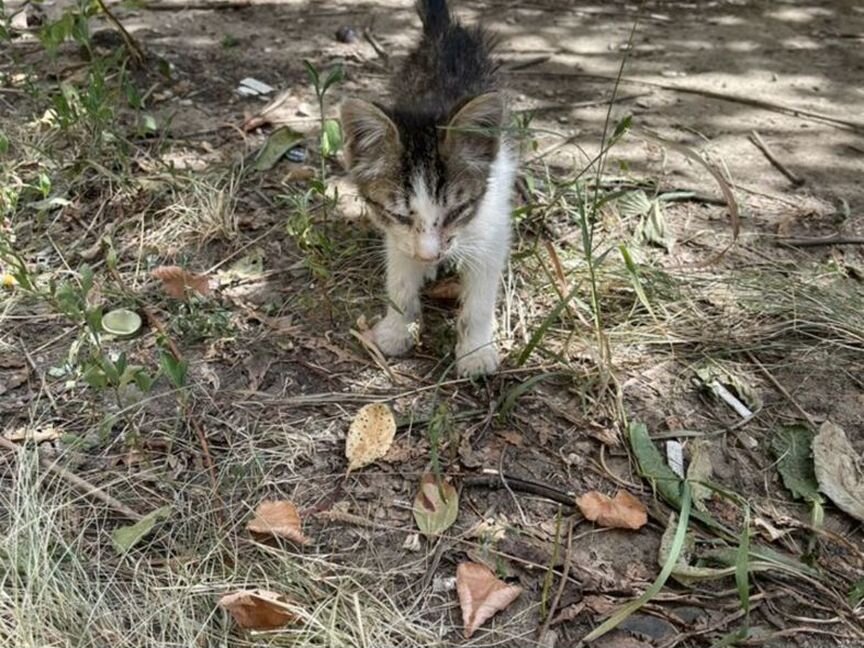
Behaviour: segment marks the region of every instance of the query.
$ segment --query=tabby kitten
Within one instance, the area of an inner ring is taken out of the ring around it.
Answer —
[[[505,99],[497,89],[496,66],[490,57],[491,39],[481,28],[465,28],[452,18],[445,0],[419,0],[416,5],[423,24],[422,38],[391,82],[392,106],[385,106],[355,99],[346,100],[341,107],[341,119],[346,138],[346,156],[353,180],[370,208],[372,221],[385,233],[387,256],[387,289],[390,305],[384,318],[370,331],[376,345],[387,355],[402,355],[414,345],[414,330],[420,319],[419,291],[425,279],[434,277],[438,266],[452,260],[461,275],[461,310],[457,322],[457,372],[464,377],[493,373],[500,363],[494,339],[496,303],[500,278],[508,257],[511,237],[510,198],[517,162],[515,149],[502,133],[506,118]]]

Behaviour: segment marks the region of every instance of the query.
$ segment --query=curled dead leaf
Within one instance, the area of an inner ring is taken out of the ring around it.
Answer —
[[[456,587],[462,613],[465,639],[470,638],[476,630],[496,613],[507,608],[523,592],[520,587],[508,584],[495,577],[494,573],[487,567],[478,563],[465,562],[457,565]]]
[[[347,436],[345,453],[349,463],[349,471],[364,467],[385,456],[393,441],[396,429],[395,419],[389,406],[382,403],[374,403],[363,406],[358,412],[351,425]]]
[[[458,516],[459,506],[458,494],[453,485],[445,481],[439,482],[434,474],[426,473],[421,478],[420,487],[415,498],[413,509],[415,520],[422,533],[427,536],[431,536],[441,534],[453,524]]]
[[[632,529],[639,529],[647,523],[647,512],[645,507],[641,502],[626,491],[620,490],[613,499],[596,491],[591,491],[577,498],[577,504],[585,517],[589,520],[594,521],[601,526],[608,527]]]
[[[192,273],[178,266],[160,266],[151,270],[151,275],[162,282],[162,288],[168,296],[178,299],[184,299],[187,289],[206,297],[211,292],[210,279],[207,275]]]
[[[303,533],[301,527],[301,521],[298,511],[292,502],[285,500],[278,501],[264,501],[255,509],[255,517],[247,523],[247,530],[253,533],[277,536],[287,539],[299,544],[305,544],[310,541]]]
[[[301,619],[291,608],[296,604],[283,594],[261,589],[243,590],[222,596],[217,605],[229,612],[239,626],[244,629],[261,630],[272,630]]]
[[[812,448],[815,473],[820,490],[828,496],[837,507],[860,521],[864,521],[864,463],[850,442],[843,428],[827,420],[821,427],[812,442]]]

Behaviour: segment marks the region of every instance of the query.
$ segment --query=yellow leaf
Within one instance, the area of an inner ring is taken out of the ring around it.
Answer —
[[[365,405],[360,409],[350,427],[346,440],[346,457],[349,461],[349,471],[364,467],[383,457],[387,452],[394,439],[396,428],[396,424],[391,410],[387,405],[379,403]]]

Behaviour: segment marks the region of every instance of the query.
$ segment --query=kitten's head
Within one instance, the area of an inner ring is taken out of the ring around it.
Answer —
[[[371,208],[373,223],[390,235],[402,253],[422,262],[433,263],[457,253],[460,243],[460,234],[473,218],[480,200],[485,193],[491,166],[498,152],[505,113],[503,98],[497,93],[487,93],[469,100],[443,119],[434,115],[395,110],[388,113],[372,103],[354,99],[346,100],[341,107],[341,118],[346,140],[346,159],[357,187]]]

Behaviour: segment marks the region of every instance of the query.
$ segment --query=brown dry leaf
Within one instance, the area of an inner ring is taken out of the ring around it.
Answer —
[[[184,298],[187,289],[204,296],[208,295],[211,291],[210,284],[210,278],[206,275],[192,273],[178,266],[160,266],[151,270],[151,275],[161,281],[163,289],[168,296],[179,299]]]
[[[458,277],[449,277],[435,283],[429,287],[426,293],[429,298],[442,301],[455,301],[459,299],[461,290],[461,286]]]
[[[864,521],[864,463],[849,440],[843,428],[827,420],[821,426],[812,443],[812,449],[814,461],[814,469],[820,490],[830,498],[838,508],[860,521]]]
[[[382,403],[374,403],[363,406],[358,412],[351,425],[347,436],[345,453],[349,463],[349,471],[364,467],[385,456],[393,441],[396,429],[395,419],[389,407]]]
[[[255,517],[247,523],[247,530],[254,533],[272,535],[285,538],[299,544],[307,544],[310,540],[302,533],[300,516],[294,504],[286,499],[277,501],[264,501],[255,509]]]
[[[241,628],[256,630],[271,630],[299,621],[300,617],[289,609],[293,602],[285,595],[262,589],[242,590],[224,596],[218,601],[219,606],[228,611]]]
[[[647,512],[645,506],[638,500],[626,491],[621,490],[616,493],[614,499],[596,491],[591,491],[577,498],[577,504],[585,517],[589,520],[597,522],[600,526],[617,528],[638,529],[647,524]]]
[[[616,603],[607,597],[600,595],[590,595],[583,598],[582,603],[590,610],[596,614],[602,616],[607,615],[616,608]]]
[[[456,586],[461,608],[464,627],[464,634],[466,639],[470,638],[480,626],[498,612],[508,607],[523,592],[520,587],[508,584],[495,577],[494,573],[487,567],[481,564],[464,562],[457,565]]]

